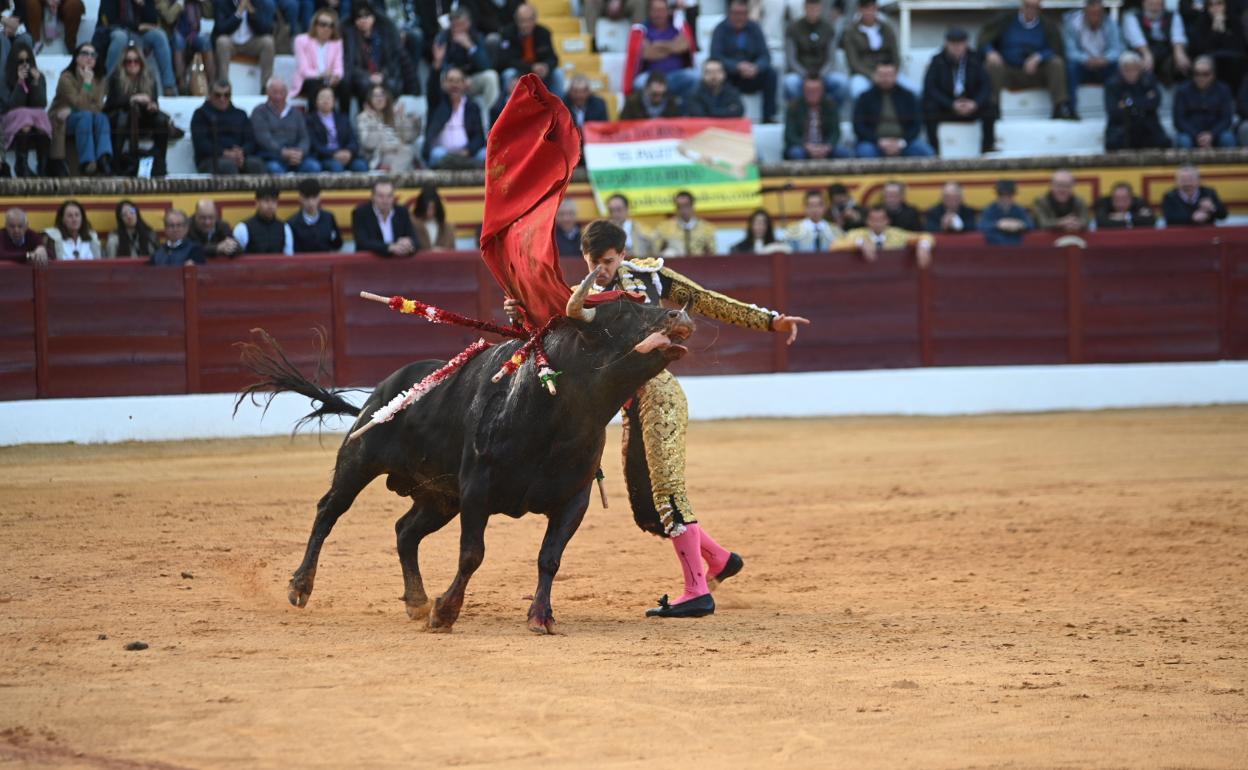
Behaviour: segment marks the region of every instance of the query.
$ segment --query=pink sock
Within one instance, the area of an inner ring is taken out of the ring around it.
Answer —
[[[689,526],[683,534],[670,538],[673,544],[682,568],[685,585],[685,591],[674,603],[678,604],[709,593],[706,574],[703,568],[700,550],[700,532],[696,526]]]
[[[700,540],[700,553],[707,563],[708,567],[708,574],[713,577],[723,570],[730,556],[731,552],[719,545],[700,525],[695,523],[687,526],[698,531]]]

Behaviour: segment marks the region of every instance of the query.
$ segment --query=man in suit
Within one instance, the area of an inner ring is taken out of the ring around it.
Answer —
[[[876,66],[874,87],[861,95],[856,102],[854,112],[854,133],[858,142],[856,152],[859,158],[898,157],[928,157],[934,154],[933,149],[921,138],[922,122],[918,101],[915,95],[897,83],[897,65],[890,62],[882,62]]]
[[[394,183],[388,180],[379,180],[373,183],[370,201],[359,205],[352,211],[352,227],[357,252],[371,252],[383,257],[410,257],[417,251],[414,228],[406,207],[395,207],[396,196]]]
[[[432,168],[482,168],[486,159],[485,136],[480,109],[474,99],[467,97],[467,80],[462,71],[456,67],[449,67],[442,76],[442,87],[445,97],[432,112],[427,123],[423,153],[426,164]]]
[[[1180,226],[1213,226],[1217,220],[1225,219],[1228,215],[1227,209],[1214,189],[1200,185],[1199,171],[1195,166],[1186,165],[1179,168],[1176,174],[1176,188],[1169,191],[1164,195],[1162,203],[1163,214],[1167,227]]]
[[[963,190],[958,182],[947,182],[942,189],[941,202],[926,211],[925,231],[952,233],[972,232],[977,229],[977,211],[965,204]]]
[[[214,0],[214,24],[211,35],[214,44],[218,80],[229,82],[229,63],[235,52],[259,58],[262,89],[272,76],[275,51],[273,34],[276,11],[275,0]]]
[[[585,75],[575,75],[569,82],[564,101],[577,126],[578,130],[583,130],[584,122],[597,121],[607,121],[609,118],[606,104],[603,99],[592,92],[590,82]]]
[[[939,154],[938,128],[941,122],[981,122],[981,153],[989,153],[994,149],[996,109],[992,96],[992,84],[977,53],[970,50],[967,31],[956,27],[947,30],[944,48],[931,59],[925,77],[922,99],[927,138],[930,145]]]

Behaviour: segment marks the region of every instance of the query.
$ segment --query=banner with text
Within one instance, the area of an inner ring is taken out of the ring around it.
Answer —
[[[588,122],[584,124],[584,155],[590,183],[600,212],[605,212],[607,199],[618,192],[629,198],[631,214],[673,213],[673,195],[684,189],[694,195],[698,211],[751,209],[761,206],[760,179],[749,119],[678,118],[608,122]]]

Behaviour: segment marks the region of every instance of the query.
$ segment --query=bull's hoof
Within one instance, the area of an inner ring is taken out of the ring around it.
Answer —
[[[293,606],[301,608],[305,607],[311,594],[312,589],[310,585],[306,585],[296,580],[292,579],[289,585],[288,594],[288,600]]]
[[[448,634],[452,632],[453,624],[444,623],[436,618],[436,616],[431,614],[428,619],[426,629],[431,633],[439,633]]]
[[[556,623],[553,616],[545,619],[537,617],[529,617],[527,625],[529,630],[535,634],[544,635],[553,635],[557,633],[556,628]]]
[[[428,621],[431,617],[434,602],[427,600],[421,603],[406,603],[406,610],[408,615],[411,620],[420,621]]]

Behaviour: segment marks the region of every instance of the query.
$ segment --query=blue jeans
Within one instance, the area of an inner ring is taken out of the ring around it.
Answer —
[[[837,73],[831,72],[823,77],[826,92],[837,103],[838,107],[847,103],[850,98],[850,89],[848,76]],[[797,73],[791,72],[783,76],[783,86],[786,99],[791,102],[800,98],[802,94],[803,76]]]
[[[321,171],[322,167],[321,163],[310,157],[305,156],[299,166],[294,168],[290,167],[285,161],[279,160],[265,160],[266,171],[271,174],[298,173],[316,173]]]
[[[1233,148],[1238,146],[1234,132],[1229,129],[1216,135],[1214,145],[1221,148]],[[1176,147],[1183,149],[1190,149],[1196,147],[1196,136],[1184,133],[1176,133]]]
[[[111,133],[107,117],[102,113],[75,111],[70,114],[66,124],[68,133],[73,135],[80,163],[84,165],[98,160],[102,156],[112,156]]]
[[[367,172],[369,169],[368,163],[361,158],[353,158],[346,167],[335,158],[332,157],[319,161],[324,172],[339,173],[346,171],[359,172]]]
[[[132,41],[141,44],[141,49],[145,54],[149,52],[153,55],[157,63],[159,86],[163,88],[175,88],[176,80],[173,69],[171,48],[167,35],[161,30],[151,30],[141,33],[118,27],[114,27],[109,31],[110,39],[106,60],[106,71],[110,76],[120,61],[128,43]]]
[[[438,167],[440,163],[449,153],[447,149],[441,146],[434,146],[430,152],[430,161],[429,165],[434,168]],[[483,147],[474,157],[475,161],[484,164],[486,157],[486,151]]]
[[[700,78],[696,70],[692,68],[686,68],[673,71],[666,74],[669,92],[678,96],[682,99],[686,99],[699,84]],[[649,73],[643,72],[638,74],[634,81],[634,88],[638,90],[644,89]]]
[[[291,28],[291,39],[299,34],[308,32],[315,4],[312,0],[276,0],[276,4],[282,16],[287,22]],[[380,10],[384,13],[384,2]]]
[[[185,52],[189,49],[192,53],[201,52],[213,52],[214,48],[209,36],[205,34],[199,34],[189,39],[189,46],[188,43],[188,38],[180,35],[174,35],[172,39],[173,43],[173,50],[176,52]],[[215,75],[215,73],[210,73],[210,75]]]
[[[557,67],[552,70],[548,79],[544,81],[550,91],[556,96],[562,98],[565,92],[565,81],[563,73],[561,69]],[[520,71],[515,68],[507,68],[502,73],[502,80],[501,85],[504,86],[512,80],[520,76]]]
[[[800,145],[795,145],[787,148],[784,153],[785,158],[791,160],[805,160],[809,159],[809,155],[804,147]],[[852,153],[845,147],[837,145],[832,150],[831,158],[849,158],[853,157]]]
[[[901,157],[929,157],[935,154],[931,146],[924,139],[917,138],[905,146],[901,153]],[[856,146],[856,155],[860,158],[875,158],[886,157],[876,144],[869,142],[859,142]]]
[[[1072,109],[1077,109],[1077,98],[1078,86],[1082,84],[1104,84],[1115,71],[1115,64],[1111,63],[1100,69],[1091,69],[1082,63],[1072,61],[1068,56],[1067,60],[1067,86],[1069,102]]]

